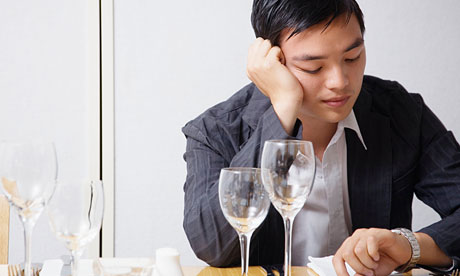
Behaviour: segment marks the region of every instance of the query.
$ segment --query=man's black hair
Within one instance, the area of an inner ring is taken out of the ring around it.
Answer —
[[[334,19],[343,14],[347,15],[347,24],[353,14],[355,15],[361,28],[361,32],[364,33],[365,29],[362,12],[359,6],[355,0],[254,0],[251,18],[252,25],[255,32],[256,37],[261,37],[265,39],[269,39],[273,45],[279,45],[279,39],[282,31],[287,28],[293,30],[288,38],[301,32],[318,23],[325,22],[324,28],[326,29]]]

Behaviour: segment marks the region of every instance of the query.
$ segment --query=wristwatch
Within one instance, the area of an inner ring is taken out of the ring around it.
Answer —
[[[403,236],[409,241],[411,248],[412,252],[411,259],[405,264],[400,266],[395,269],[398,272],[403,273],[408,271],[414,268],[420,258],[420,247],[418,242],[413,232],[408,229],[404,228],[397,228],[390,231],[392,231],[392,232]]]

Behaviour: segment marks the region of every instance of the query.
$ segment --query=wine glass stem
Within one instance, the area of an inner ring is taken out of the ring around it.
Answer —
[[[33,228],[34,228],[35,222],[34,220],[28,219],[21,217],[24,229],[25,252],[24,275],[25,276],[32,276],[31,257],[31,248],[32,244],[31,244]]]
[[[241,265],[242,271],[241,275],[244,276],[248,276],[249,256],[250,241],[253,232],[248,232],[250,233],[239,233],[240,244],[241,252]]]
[[[292,218],[286,217],[285,219],[284,217],[285,235],[285,252],[284,257],[284,275],[287,276],[291,276],[291,254],[292,234],[292,226],[294,218]]]
[[[71,274],[72,276],[76,276],[78,275],[79,265],[80,258],[83,252],[83,251],[78,249],[76,250],[71,250]]]

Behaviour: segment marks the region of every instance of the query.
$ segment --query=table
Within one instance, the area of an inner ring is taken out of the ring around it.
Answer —
[[[225,268],[203,267],[199,267],[185,266],[183,268],[184,276],[241,276],[241,267]],[[249,276],[265,276],[266,274],[264,270],[260,267],[249,267]],[[293,276],[307,276],[307,267],[292,267],[292,272]],[[426,276],[430,275],[429,271],[421,269],[415,269],[410,273],[402,274],[409,276],[409,275]]]
[[[241,271],[241,267],[225,268],[204,267],[202,266],[198,267],[196,266],[185,266],[183,268],[184,276],[240,276]],[[252,276],[264,276],[266,275],[264,271],[261,267],[249,267],[249,274]],[[292,272],[293,276],[307,276],[307,267],[293,267]],[[429,272],[421,269],[417,269],[413,270],[412,274],[403,274],[406,275],[428,276]],[[0,265],[0,276],[8,276],[8,272],[7,265]]]
[[[224,268],[206,267],[183,267],[184,276],[232,276],[230,275],[241,276],[241,267]],[[260,267],[250,267],[248,272],[250,276],[266,276],[265,270]],[[303,275],[303,276],[307,275],[307,269],[304,267],[293,267],[291,271],[292,271],[293,276],[298,275]]]

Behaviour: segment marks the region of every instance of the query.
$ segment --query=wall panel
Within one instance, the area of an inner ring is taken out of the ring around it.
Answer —
[[[99,82],[98,1],[60,1],[54,0],[32,1],[14,1],[0,0],[0,140],[49,140],[55,142],[58,158],[59,169],[58,178],[91,177],[98,177],[99,173],[99,102]],[[56,240],[48,225],[46,213],[43,213],[34,231],[32,249],[33,262],[40,262],[46,259],[55,258],[68,253],[62,244]],[[11,212],[10,244],[9,257],[10,263],[18,263],[23,261],[23,229],[15,212]]]

